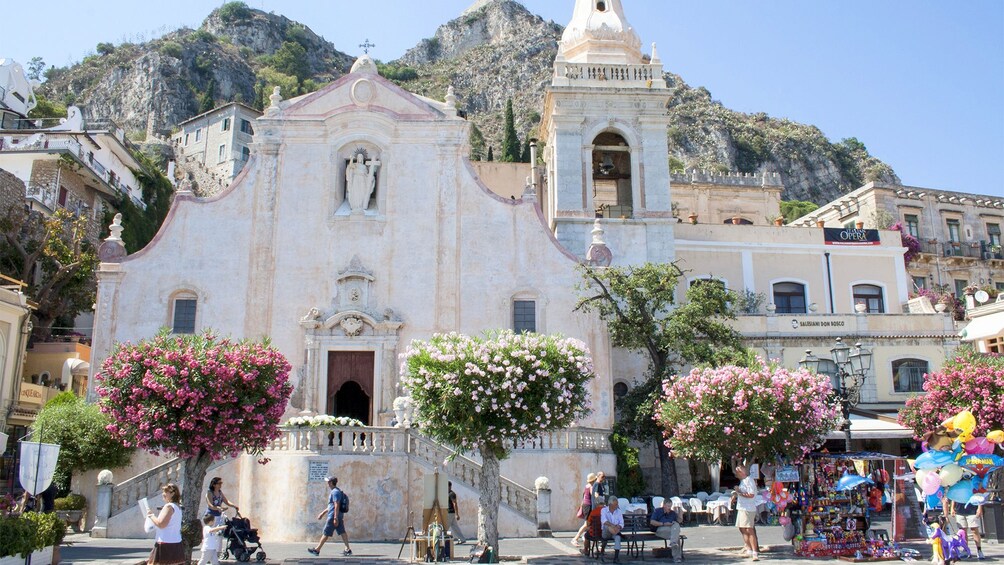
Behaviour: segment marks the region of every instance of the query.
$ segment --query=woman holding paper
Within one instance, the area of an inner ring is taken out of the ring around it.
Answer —
[[[181,497],[179,488],[174,484],[168,484],[162,488],[162,495],[166,504],[161,510],[160,515],[156,515],[149,509],[146,517],[152,522],[156,529],[156,543],[147,562],[150,565],[178,565],[186,563],[185,554],[181,536],[182,512],[179,505]]]

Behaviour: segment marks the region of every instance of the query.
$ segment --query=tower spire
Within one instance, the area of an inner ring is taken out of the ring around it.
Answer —
[[[576,0],[571,21],[563,33],[558,50],[570,63],[638,64],[642,62],[640,39],[625,17],[621,0]]]

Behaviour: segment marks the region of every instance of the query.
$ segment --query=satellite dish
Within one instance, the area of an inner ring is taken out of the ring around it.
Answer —
[[[983,304],[989,301],[989,295],[986,291],[982,290],[977,290],[974,295],[975,300],[982,304]]]

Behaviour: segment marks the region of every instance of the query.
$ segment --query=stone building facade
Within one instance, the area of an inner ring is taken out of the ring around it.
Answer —
[[[255,121],[262,113],[244,104],[232,102],[191,118],[179,124],[180,130],[171,137],[171,143],[174,148],[178,167],[177,174],[190,175],[194,181],[196,193],[202,196],[210,196],[223,190],[242,169],[250,157]]]

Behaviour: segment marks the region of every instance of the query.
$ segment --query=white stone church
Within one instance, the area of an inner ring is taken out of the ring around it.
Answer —
[[[594,411],[573,430],[516,450],[502,472],[513,484],[503,506],[502,535],[533,534],[538,527],[524,498],[538,476],[548,476],[553,492],[552,529],[573,529],[576,492],[590,470],[614,474],[614,459],[605,438],[613,423],[614,385],[628,386],[646,369],[643,358],[611,348],[603,323],[575,312],[577,265],[587,259],[621,265],[680,260],[690,279],[717,276],[730,287],[766,293],[774,309],[740,321],[742,329],[764,353],[793,366],[807,345],[828,348],[832,337],[852,332],[874,346],[890,344],[882,363],[908,355],[939,364],[946,348],[944,316],[903,314],[908,289],[898,233],[882,231],[869,246],[832,246],[819,228],[679,224],[673,213],[667,154],[668,94],[656,48],[644,56],[619,0],[576,0],[572,18],[562,38],[542,116],[543,167],[520,199],[504,198],[488,189],[469,162],[469,123],[459,115],[452,91],[443,102],[410,93],[379,76],[369,56],[359,57],[351,72],[317,92],[287,101],[274,94],[263,116],[257,120],[251,159],[228,189],[205,199],[182,189],[160,232],[146,248],[129,256],[113,236],[101,250],[92,368],[99,368],[115,342],[148,338],[167,325],[180,333],[211,329],[240,338],[268,337],[292,362],[295,390],[287,414],[333,414],[356,417],[370,426],[366,435],[326,442],[324,433],[289,433],[271,449],[269,466],[240,458],[210,472],[227,478],[228,493],[273,541],[311,539],[321,532],[310,510],[325,496],[319,468],[336,475],[353,498],[353,539],[398,539],[421,509],[420,480],[442,457],[442,449],[403,430],[388,428],[398,387],[399,356],[410,341],[449,331],[477,334],[496,327],[561,334],[585,340],[593,353],[598,375],[590,390]],[[460,459],[448,468],[466,510],[468,537],[475,528],[477,490],[471,465]],[[121,494],[106,524],[108,536],[131,533],[131,496]],[[862,397],[878,404],[889,397],[878,375]],[[784,316],[804,320],[826,316],[834,324],[789,324]],[[872,293],[868,311],[854,310],[865,287]],[[171,478],[170,465],[158,467],[145,477]],[[602,232],[593,233],[598,210],[603,210]]]

